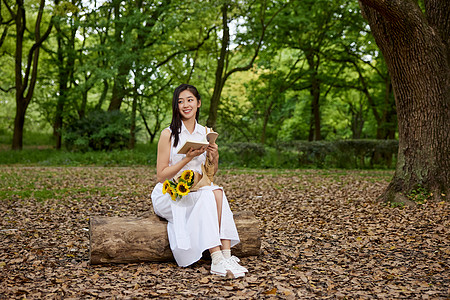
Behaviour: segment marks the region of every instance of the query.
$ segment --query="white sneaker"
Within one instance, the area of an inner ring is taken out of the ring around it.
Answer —
[[[249,271],[244,267],[239,264],[240,260],[239,258],[235,256],[231,256],[230,258],[226,259],[230,265],[232,265],[237,271],[245,273]]]
[[[230,264],[228,260],[224,259],[215,264],[213,263],[212,262],[210,271],[212,275],[213,274],[223,276],[228,276],[233,278],[244,277],[245,273],[242,271],[237,269],[234,265]]]

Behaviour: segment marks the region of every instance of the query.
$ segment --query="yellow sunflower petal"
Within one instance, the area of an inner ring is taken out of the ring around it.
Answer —
[[[190,170],[186,170],[182,173],[181,178],[187,182],[189,182],[191,179],[193,175],[193,172]]]
[[[176,190],[176,191],[180,196],[184,196],[186,195],[190,192],[189,188],[187,184],[183,182],[181,182],[177,185]]]
[[[170,183],[167,179],[165,182],[164,180],[163,187],[162,191],[164,195],[165,194],[166,194],[168,190],[169,186],[170,188]]]
[[[171,197],[172,200],[175,200],[177,196],[175,189],[169,186],[168,190],[167,191]]]

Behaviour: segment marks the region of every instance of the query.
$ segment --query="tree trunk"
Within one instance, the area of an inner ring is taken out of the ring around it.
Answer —
[[[318,74],[319,62],[314,60],[315,54],[314,52],[309,52],[307,55],[307,59],[309,67],[311,74],[311,86],[310,90],[311,100],[311,117],[310,128],[309,141],[317,141],[322,139],[321,132],[320,106],[320,94],[321,82],[319,78],[318,79]]]
[[[62,136],[63,116],[66,99],[68,88],[68,73],[66,68],[66,64],[64,58],[64,54],[65,50],[64,47],[63,34],[61,28],[61,26],[58,21],[55,25],[57,32],[57,47],[58,71],[59,93],[57,100],[57,102],[53,127],[53,134],[56,140],[55,149],[61,149],[62,143]],[[60,1],[55,1],[55,4],[58,5]]]
[[[23,52],[23,39],[26,26],[26,12],[23,0],[16,0],[17,12],[13,14],[11,8],[8,9],[15,20],[16,26],[16,41],[15,64],[16,115],[15,118],[12,145],[12,150],[21,150],[23,147],[23,133],[26,111],[33,95],[34,90],[37,78],[38,65],[39,59],[39,51],[42,43],[49,35],[52,28],[53,18],[48,28],[41,38],[40,27],[44,10],[45,0],[40,1],[38,14],[36,19],[34,36],[35,42],[30,49],[27,58],[26,68],[24,71],[22,58]],[[8,4],[4,2],[6,6]]]
[[[263,125],[261,137],[261,144],[265,144],[266,141],[267,127],[271,113],[273,108],[274,102],[275,101],[271,99],[269,105],[266,109],[264,113]]]
[[[360,5],[364,16],[368,21],[376,41],[386,61],[392,81],[397,110],[399,138],[398,160],[394,177],[380,199],[388,201],[405,202],[411,191],[421,187],[438,199],[447,198],[450,181],[450,158],[449,154],[450,144],[450,115],[449,111],[450,93],[450,76],[448,40],[450,33],[450,25],[448,21],[450,13],[450,1],[426,1],[427,11],[426,16],[414,0],[383,1],[379,0],[360,0]]]
[[[55,143],[55,149],[56,149],[60,150],[62,146],[62,133],[63,119],[63,115],[65,100],[67,88],[62,87],[60,82],[60,84],[59,95],[57,101],[54,124],[53,127],[53,135],[56,140]]]
[[[228,8],[228,4],[224,3],[222,7],[222,15],[223,35],[222,39],[220,55],[217,63],[217,67],[215,77],[215,84],[213,94],[211,98],[210,105],[209,114],[206,125],[211,128],[215,128],[217,120],[217,112],[220,101],[221,94],[225,83],[224,77],[225,59],[227,54],[227,50],[229,45],[230,36],[229,32],[227,12]]]
[[[133,95],[132,105],[131,116],[130,132],[129,149],[134,149],[136,144],[136,118],[137,106],[138,96],[137,87],[135,87],[135,91]]]
[[[121,62],[119,66],[119,72],[115,78],[114,77],[114,82],[112,92],[112,96],[108,111],[120,110],[121,105],[126,94],[126,90],[127,76],[131,68],[131,66],[127,63],[129,62]]]
[[[149,261],[166,261],[173,260],[173,258],[168,239],[167,228],[167,221],[161,219],[154,214],[146,218],[124,217],[90,217],[90,264],[113,263],[125,263]],[[251,212],[238,212],[234,214],[236,226],[238,230],[241,242],[232,249],[234,255],[241,257],[256,255],[260,254],[261,241],[259,227],[259,222]]]
[[[352,139],[361,139],[361,136],[363,128],[365,122],[364,115],[364,111],[362,101],[361,103],[361,99],[359,105],[357,105],[353,106],[351,102],[349,103],[351,116],[352,116],[351,125],[352,135]]]
[[[103,104],[106,98],[108,92],[109,86],[108,79],[103,79],[103,87],[102,92],[100,96],[99,100],[95,107],[95,110],[101,110]]]
[[[131,69],[131,63],[122,55],[118,64],[118,74],[115,76],[113,84],[111,101],[109,106],[108,111],[120,110],[121,105],[125,96],[126,92],[127,77]],[[114,8],[115,31],[114,35],[115,39],[115,44],[117,47],[124,48],[124,43],[123,36],[129,33],[124,32],[124,24],[120,20],[121,16],[120,7],[122,2],[119,0],[114,0],[112,4]]]
[[[240,67],[236,67],[227,72],[228,63],[231,59],[227,56],[231,53],[228,49],[230,41],[230,37],[227,12],[228,12],[229,1],[224,1],[222,8],[222,17],[223,33],[220,56],[218,62],[216,73],[215,85],[212,98],[211,99],[209,115],[206,123],[208,127],[215,128],[217,120],[217,111],[220,103],[220,99],[222,91],[227,79],[234,73],[248,70],[252,67],[258,55],[262,45],[267,27],[268,27],[275,17],[286,5],[281,6],[269,20],[266,24],[265,16],[267,8],[266,3],[264,3],[260,10],[261,32],[258,43],[255,44],[255,49],[253,57],[250,60],[247,65]]]
[[[16,113],[14,123],[14,127],[12,145],[12,150],[21,150],[23,147],[23,130],[26,110],[28,105],[24,98],[24,85],[22,75],[22,64],[23,44],[23,40],[25,28],[25,9],[23,3],[19,2],[17,3],[18,7],[15,17],[16,31],[16,41],[15,64],[15,73],[16,103]]]
[[[15,150],[21,150],[23,147],[23,133],[24,123],[25,119],[26,107],[23,105],[17,99],[17,95],[16,97],[16,113],[14,121],[14,128],[12,145],[12,149]]]

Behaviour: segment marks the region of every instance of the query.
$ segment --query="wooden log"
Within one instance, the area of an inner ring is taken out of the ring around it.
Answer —
[[[155,215],[151,215],[145,218],[123,217],[108,217],[94,216],[90,217],[89,231],[90,235],[90,251],[89,255],[91,264],[114,263],[122,263],[143,262],[148,261],[153,262],[174,260],[169,244],[167,230],[167,221],[162,219]],[[261,241],[261,236],[259,228],[259,222],[252,212],[244,211],[234,213],[234,218],[241,242],[232,249],[232,253],[239,257],[253,256],[260,254]]]

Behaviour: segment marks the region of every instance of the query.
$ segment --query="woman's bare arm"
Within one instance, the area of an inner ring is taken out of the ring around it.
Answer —
[[[172,178],[189,162],[195,157],[202,154],[206,150],[206,146],[201,148],[197,150],[190,150],[182,160],[173,166],[169,166],[171,141],[171,131],[167,129],[162,132],[158,143],[157,164],[157,180],[161,183],[168,179]]]
[[[212,144],[208,145],[207,149],[207,155],[208,155],[211,162],[213,163],[214,167],[214,174],[217,172],[218,168],[218,162],[219,158],[218,145],[214,143],[215,144]]]

